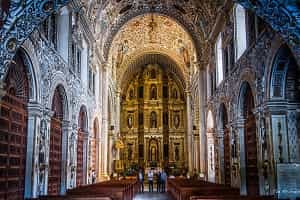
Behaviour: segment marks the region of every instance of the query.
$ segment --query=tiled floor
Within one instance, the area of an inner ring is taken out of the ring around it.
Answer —
[[[152,192],[153,193],[147,192],[143,192],[145,193],[140,193],[135,196],[134,200],[173,200],[173,199],[170,195],[166,193],[162,193]]]

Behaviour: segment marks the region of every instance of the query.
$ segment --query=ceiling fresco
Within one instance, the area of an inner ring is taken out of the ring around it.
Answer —
[[[124,73],[129,63],[141,54],[145,54],[149,52],[153,52],[165,54],[175,60],[181,68],[181,71],[186,75],[196,73],[197,68],[195,64],[196,60],[196,50],[190,36],[179,24],[167,17],[155,14],[149,14],[137,17],[125,24],[115,37],[110,50],[109,57],[109,65],[117,72],[116,76],[119,77]]]

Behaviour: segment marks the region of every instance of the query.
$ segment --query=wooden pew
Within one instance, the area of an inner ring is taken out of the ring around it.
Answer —
[[[110,180],[112,181],[107,181],[98,183],[96,184],[83,186],[70,190],[67,191],[67,196],[77,197],[80,196],[86,196],[87,194],[91,197],[95,197],[99,195],[105,195],[109,197],[114,200],[132,200],[135,194],[137,193],[138,189],[138,182],[135,180],[120,180],[122,181],[114,180]]]
[[[112,181],[107,181],[94,184],[81,186],[73,189],[68,190],[66,195],[62,196],[43,196],[36,199],[34,200],[91,200],[133,200],[134,195],[138,192],[138,188],[139,189],[137,180],[120,180],[122,181],[114,180],[110,180]]]
[[[187,200],[191,197],[193,196],[206,197],[214,196],[219,194],[222,196],[238,197],[240,196],[239,191],[239,189],[235,189],[228,186],[196,180],[180,179],[169,179],[167,183],[167,189],[170,194],[177,200]]]

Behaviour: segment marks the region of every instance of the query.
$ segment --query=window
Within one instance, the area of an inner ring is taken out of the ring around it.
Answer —
[[[236,5],[235,10],[235,14],[234,12],[235,18],[235,29],[234,27],[235,33],[235,39],[236,45],[235,56],[236,60],[238,60],[242,54],[243,54],[247,47],[247,43],[246,28],[246,17],[245,10],[242,6],[238,5]]]
[[[49,18],[45,19],[41,26],[41,31],[45,37],[50,43],[50,44],[56,48],[57,48],[57,25],[56,14],[52,14]]]
[[[219,36],[218,36],[215,48],[216,56],[216,71],[217,85],[218,85],[222,82],[224,77],[223,70],[223,58],[222,41],[222,37],[220,33]]]

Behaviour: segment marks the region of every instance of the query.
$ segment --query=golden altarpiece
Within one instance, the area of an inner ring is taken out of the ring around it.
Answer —
[[[121,158],[124,162],[125,167],[129,167],[131,164],[135,163],[144,168],[153,167],[163,167],[173,165],[177,167],[185,167],[186,155],[185,147],[186,123],[186,105],[182,88],[175,80],[172,75],[163,70],[163,66],[152,64],[144,67],[131,81],[123,92],[123,96],[121,106],[121,136],[124,143],[124,147],[121,152]]]

